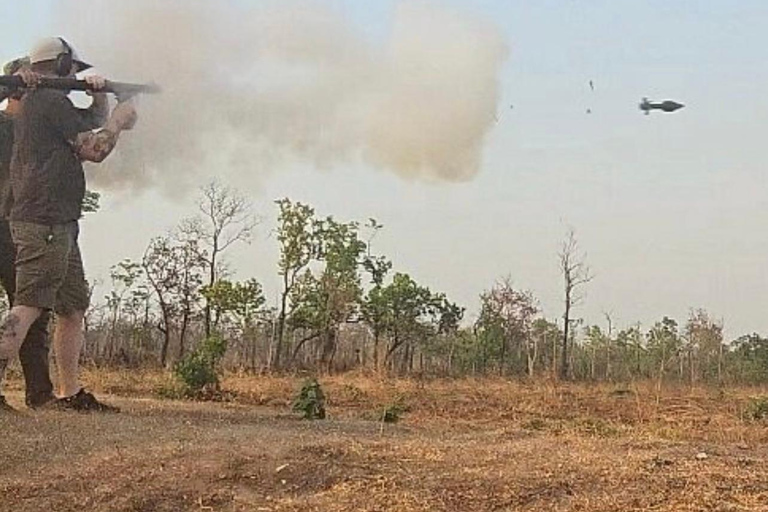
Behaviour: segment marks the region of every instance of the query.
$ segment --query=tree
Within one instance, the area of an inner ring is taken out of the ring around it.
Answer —
[[[317,255],[319,250],[319,243],[318,239],[319,223],[314,216],[314,210],[309,206],[298,202],[294,203],[287,198],[276,201],[279,209],[278,219],[277,238],[280,248],[280,254],[278,264],[279,274],[282,280],[275,345],[271,359],[271,366],[276,369],[280,369],[283,350],[285,325],[288,312],[288,302],[299,276]]]
[[[322,270],[316,275],[308,269],[299,279],[292,295],[292,303],[296,305],[292,312],[290,321],[293,328],[301,328],[309,332],[294,348],[292,360],[294,360],[302,346],[311,339],[320,338],[323,343],[319,362],[330,370],[336,348],[339,326],[358,313],[362,292],[358,268],[360,260],[366,248],[366,244],[359,239],[357,222],[341,223],[329,217],[316,225],[316,235],[319,243],[316,258],[324,264]]]
[[[363,311],[363,319],[375,330],[388,338],[388,344],[383,363],[393,369],[396,365],[395,357],[401,353],[400,366],[403,369],[412,367],[416,348],[424,350],[437,335],[456,331],[464,312],[463,308],[449,302],[443,294],[433,294],[430,289],[417,283],[407,274],[395,273],[390,284],[382,284],[369,291]]]
[[[374,257],[369,254],[363,263],[363,267],[369,275],[372,286],[370,290],[366,293],[361,305],[361,316],[363,320],[371,329],[373,336],[373,363],[375,369],[379,370],[379,350],[380,340],[386,326],[387,305],[385,301],[386,298],[382,291],[384,284],[384,279],[392,268],[392,262],[382,256]]]
[[[557,341],[562,338],[562,332],[556,322],[552,322],[544,318],[536,318],[533,322],[531,330],[531,335],[532,343],[535,344],[535,351],[536,355],[530,363],[534,372],[538,360],[543,358],[542,365],[545,368],[550,368],[553,372],[556,370],[557,348]],[[553,347],[553,351],[548,351],[548,347]]]
[[[187,330],[200,297],[199,292],[207,259],[195,239],[189,238],[179,242],[176,236],[169,235],[151,240],[142,259],[142,266],[157,300],[161,313],[161,318],[158,328],[163,333],[163,340],[160,357],[161,365],[166,366],[168,350],[175,327],[178,327],[179,341],[179,357],[183,357]]]
[[[578,246],[574,231],[571,227],[568,231],[559,256],[564,285],[564,299],[565,309],[563,317],[564,321],[560,374],[561,379],[569,379],[569,345],[572,327],[571,313],[573,308],[581,303],[583,297],[578,290],[593,279],[590,269],[584,262],[584,256],[579,254]]]
[[[733,367],[734,375],[738,377],[742,382],[757,383],[764,383],[768,372],[768,338],[763,337],[756,333],[738,337],[732,344],[731,359],[730,363]]]
[[[106,354],[107,360],[112,360],[116,352],[116,345],[122,338],[121,333],[118,332],[118,327],[120,322],[122,310],[126,299],[132,298],[135,300],[140,298],[142,291],[133,288],[139,281],[144,273],[141,264],[126,259],[115,265],[110,268],[110,276],[112,284],[112,288],[106,297],[106,301],[110,314],[110,328],[107,340]],[[134,306],[132,301],[129,306]]]
[[[201,293],[212,309],[213,315],[213,328],[218,331],[221,323],[225,318],[232,324],[245,345],[244,350],[251,369],[255,369],[256,363],[256,343],[254,330],[260,318],[264,313],[263,308],[266,302],[261,286],[254,278],[243,282],[233,282],[225,279],[221,279],[212,285],[205,286],[201,289]]]
[[[481,295],[481,310],[476,325],[476,331],[492,343],[498,350],[499,374],[503,373],[506,369],[508,352],[512,357],[512,368],[516,369],[524,365],[529,376],[533,376],[533,369],[535,361],[538,356],[538,345],[532,337],[531,332],[534,317],[539,311],[537,303],[531,292],[515,290],[509,277],[500,281],[492,288]]]
[[[442,293],[433,295],[432,314],[436,329],[433,337],[424,340],[421,347],[421,359],[420,368],[424,371],[424,363],[423,359],[425,354],[431,357],[437,357],[441,359],[447,359],[447,368],[450,374],[453,356],[456,349],[456,344],[461,342],[460,325],[466,310],[457,304],[452,302]]]
[[[690,312],[685,328],[685,338],[687,342],[687,347],[691,384],[695,382],[697,378],[711,379],[715,378],[719,384],[723,382],[723,354],[724,350],[723,337],[723,323],[714,321],[704,309],[698,309]]]
[[[201,188],[201,195],[198,201],[199,216],[183,220],[179,231],[182,241],[195,240],[204,250],[205,262],[207,269],[207,285],[212,286],[217,281],[222,269],[221,254],[236,242],[249,242],[256,223],[252,213],[252,207],[249,201],[235,191],[214,180]],[[206,337],[211,335],[211,306],[206,302],[204,314],[205,330]]]
[[[597,377],[598,355],[604,351],[606,346],[609,346],[611,341],[609,337],[604,333],[600,327],[595,325],[585,327],[584,336],[585,341],[584,348],[587,350],[589,359],[589,378],[594,381]]]
[[[371,287],[363,298],[361,305],[361,317],[370,328],[373,335],[373,364],[375,369],[379,370],[379,345],[384,326],[386,307],[382,299],[382,288],[386,277],[392,268],[392,262],[384,256],[375,256],[371,253],[373,240],[383,226],[371,217],[365,227],[370,230],[370,235],[367,240],[367,254],[362,263],[362,267],[369,277]]]
[[[172,325],[176,307],[172,300],[171,293],[177,282],[177,268],[171,261],[173,252],[170,237],[165,237],[156,237],[150,241],[142,259],[142,266],[157,299],[161,314],[161,318],[157,326],[163,335],[163,340],[160,353],[160,365],[166,368],[168,351],[172,334]]]
[[[661,321],[656,323],[647,334],[647,345],[648,353],[657,369],[657,378],[660,386],[663,381],[667,367],[673,361],[680,356],[682,348],[682,341],[678,332],[678,325],[676,321],[670,318],[665,316]]]

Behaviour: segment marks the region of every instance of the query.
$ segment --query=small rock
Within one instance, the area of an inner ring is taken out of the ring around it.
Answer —
[[[275,472],[278,473],[279,473],[288,467],[291,464],[284,464],[276,468]]]
[[[703,452],[700,452],[696,454],[696,459],[699,460],[704,460],[708,459],[708,457],[707,453]]]

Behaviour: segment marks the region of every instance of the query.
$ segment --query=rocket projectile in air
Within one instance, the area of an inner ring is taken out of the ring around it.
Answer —
[[[653,102],[648,100],[648,98],[643,98],[639,105],[639,109],[643,111],[647,116],[651,110],[660,110],[669,113],[674,112],[684,107],[684,105],[680,103],[670,100],[659,102]]]

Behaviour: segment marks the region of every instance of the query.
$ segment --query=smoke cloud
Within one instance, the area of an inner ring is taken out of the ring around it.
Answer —
[[[499,73],[508,50],[498,30],[490,23],[444,7],[422,2],[403,2],[395,9],[389,31],[379,39],[365,35],[338,10],[310,1],[261,2],[258,7],[187,0],[133,0],[129,2],[69,1],[58,16],[73,46],[104,75],[118,80],[155,81],[164,88],[161,96],[140,98],[140,122],[102,169],[91,174],[90,181],[100,187],[138,189],[159,185],[169,192],[181,192],[201,176],[237,174],[260,177],[293,159],[326,168],[340,163],[363,162],[410,179],[468,181],[480,171],[484,138],[493,124],[499,92]]]

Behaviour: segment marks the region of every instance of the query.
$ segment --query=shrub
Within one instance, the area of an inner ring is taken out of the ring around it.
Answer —
[[[384,408],[382,416],[382,421],[385,423],[397,423],[400,419],[402,414],[406,412],[406,408],[398,403],[388,405]]]
[[[754,420],[763,420],[768,418],[768,397],[764,396],[752,398],[747,408],[747,416]]]
[[[212,335],[204,340],[191,352],[175,365],[173,373],[184,385],[188,396],[200,396],[212,390],[218,392],[220,384],[218,364],[226,352],[227,344],[225,340],[217,335]]]
[[[326,415],[325,406],[325,395],[319,383],[316,379],[312,378],[305,381],[293,403],[293,411],[297,412],[301,412],[304,419],[312,420],[319,419],[325,419]]]

